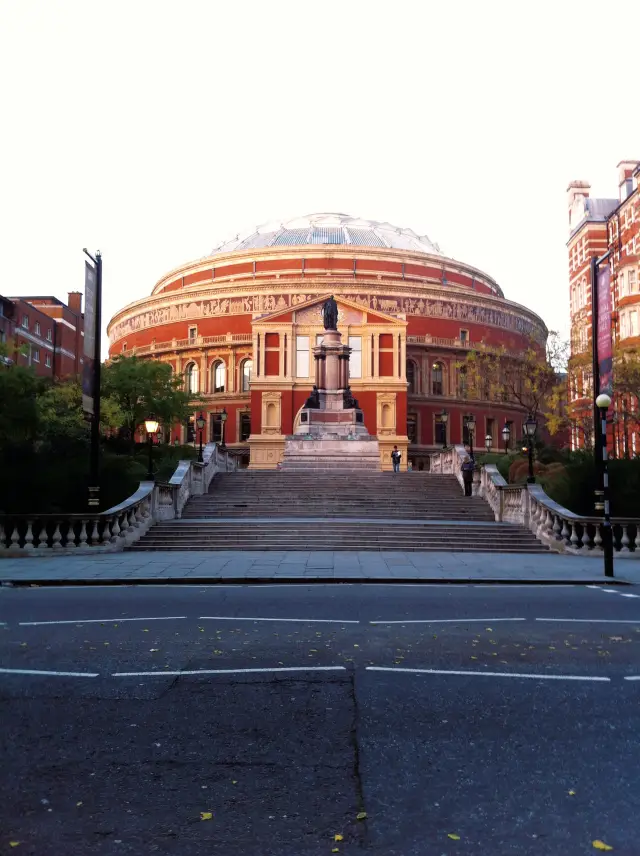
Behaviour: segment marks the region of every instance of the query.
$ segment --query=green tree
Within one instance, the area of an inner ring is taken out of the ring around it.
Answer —
[[[151,360],[144,360],[134,356],[129,357],[119,356],[103,367],[102,380],[103,392],[117,405],[122,416],[122,425],[127,428],[133,445],[135,432],[152,413],[164,426],[185,421],[193,412],[193,396],[183,389],[182,379],[173,375],[169,364]]]

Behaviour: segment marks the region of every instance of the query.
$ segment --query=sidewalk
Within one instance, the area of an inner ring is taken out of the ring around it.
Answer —
[[[191,551],[185,552],[153,551],[58,557],[8,558],[0,560],[0,581],[21,584],[127,584],[159,582],[203,583],[226,582],[469,582],[602,584],[609,583],[640,585],[640,560],[620,560],[615,562],[615,579],[604,578],[602,557],[580,557],[551,554],[530,554],[427,552],[330,552]]]

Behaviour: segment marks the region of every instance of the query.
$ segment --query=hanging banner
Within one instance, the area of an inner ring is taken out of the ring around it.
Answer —
[[[613,395],[612,371],[613,367],[612,358],[611,300],[610,266],[608,261],[600,266],[597,273],[597,329],[596,333],[597,339],[597,357],[599,376],[599,390],[601,394]]]
[[[96,335],[97,272],[95,267],[88,262],[85,262],[85,297],[84,320],[84,358],[82,378],[82,403],[84,412],[89,415],[94,416],[94,374]]]

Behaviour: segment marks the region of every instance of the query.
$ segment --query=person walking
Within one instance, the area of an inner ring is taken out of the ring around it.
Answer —
[[[393,450],[391,456],[393,467],[393,472],[400,472],[400,468],[401,454],[396,444]]]
[[[473,479],[475,466],[475,461],[473,457],[467,457],[463,462],[461,467],[465,493],[465,496],[470,497],[472,496]]]

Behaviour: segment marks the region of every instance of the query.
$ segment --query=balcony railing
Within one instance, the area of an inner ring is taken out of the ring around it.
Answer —
[[[241,334],[227,334],[211,336],[199,336],[153,343],[149,345],[136,347],[126,351],[125,354],[129,356],[140,356],[164,351],[183,350],[196,347],[204,347],[214,345],[233,345],[250,344],[252,341],[252,334]]]

